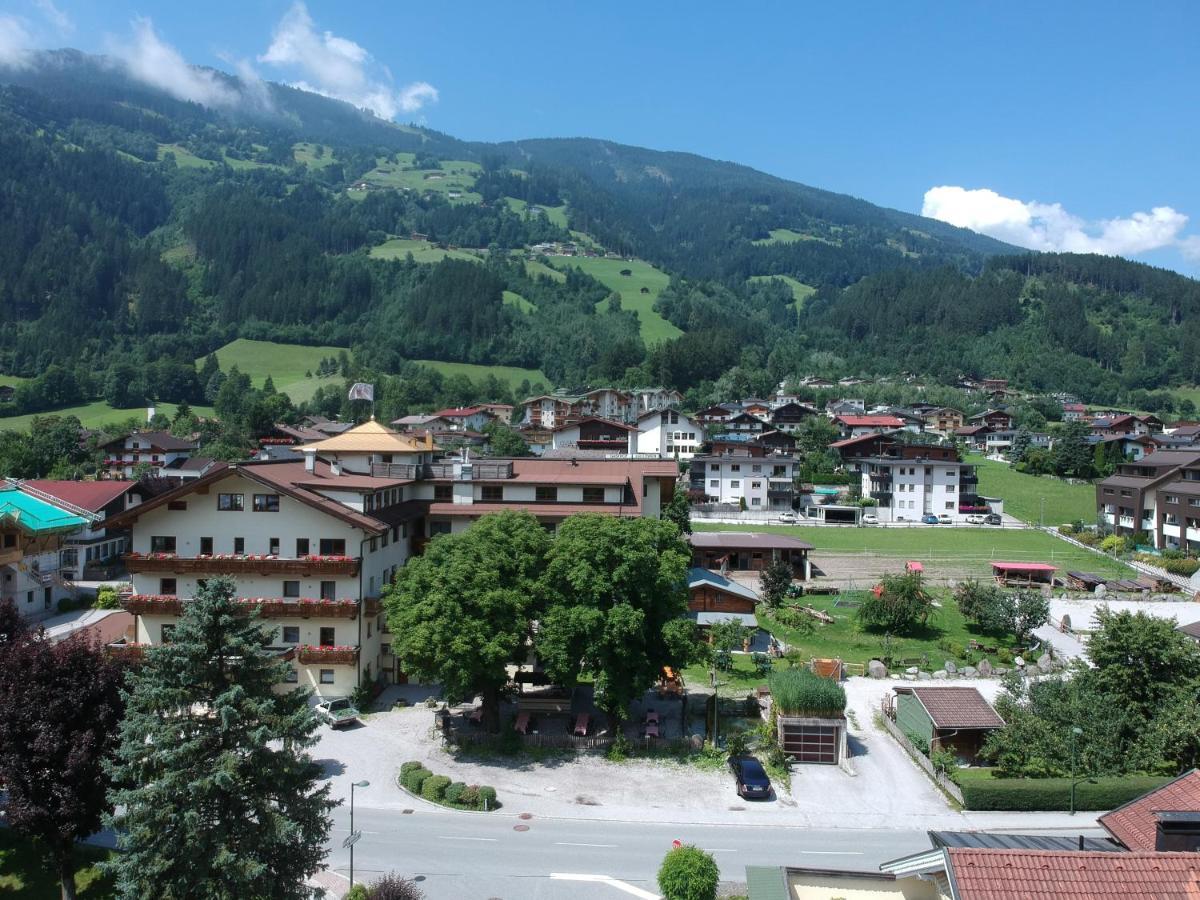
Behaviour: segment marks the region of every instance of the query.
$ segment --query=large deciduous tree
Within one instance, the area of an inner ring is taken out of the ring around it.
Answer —
[[[312,897],[306,879],[321,868],[331,823],[329,785],[319,785],[323,770],[305,751],[314,743],[318,722],[308,704],[309,692],[302,689],[277,693],[288,667],[269,653],[273,633],[236,601],[234,581],[221,577],[208,582],[186,606],[169,643],[147,649],[144,665],[132,672],[117,758],[108,768],[115,784],[109,799],[120,812],[109,818],[122,852],[110,864],[122,898],[202,898],[206,900]]]
[[[42,633],[25,630],[10,600],[0,611],[0,781],[6,786],[3,807],[7,824],[17,832],[37,839],[46,848],[60,879],[64,898],[76,897],[72,856],[74,844],[98,830],[108,806],[103,761],[115,746],[122,709],[121,691],[122,669],[97,645],[78,637],[52,644]]]
[[[582,671],[595,678],[597,707],[607,713],[614,728],[629,715],[629,704],[653,685],[665,666],[682,666],[696,658],[699,651],[693,624],[684,617],[687,611],[686,574],[691,556],[673,523],[650,519],[621,519],[598,515],[580,515],[569,518],[561,525],[548,559],[544,578],[550,605],[540,623],[536,645],[538,657],[555,681],[572,685]]]
[[[482,517],[465,532],[435,537],[424,554],[405,565],[383,595],[394,647],[406,670],[420,679],[441,684],[447,697],[459,701],[481,694],[483,701],[483,723],[490,730],[498,730],[500,692],[508,678],[507,666],[524,661],[532,624],[541,612],[539,581],[552,538],[530,513],[506,512]]]

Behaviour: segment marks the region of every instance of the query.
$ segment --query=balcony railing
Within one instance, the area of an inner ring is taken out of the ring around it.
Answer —
[[[325,646],[303,645],[298,648],[298,659],[301,664],[355,665],[358,661],[359,655],[359,646]]]
[[[161,553],[143,554],[129,553],[122,557],[128,571],[135,574],[160,572],[230,574],[319,574],[353,576],[358,574],[360,562],[358,558],[339,556],[314,556],[298,558],[287,558],[271,556],[206,556],[188,557]]]
[[[246,607],[247,611],[256,607],[264,618],[335,618],[354,619],[359,615],[360,601],[349,599],[291,598],[238,598],[238,602]],[[181,615],[185,605],[191,599],[170,595],[134,595],[121,598],[121,606],[128,612],[138,615]],[[378,614],[378,598],[368,598],[365,605],[366,615]]]
[[[372,464],[370,468],[370,474],[374,477],[388,478],[402,480],[416,480],[420,474],[421,467],[413,464]]]
[[[870,492],[870,497],[878,501],[882,504],[886,505],[890,504],[893,496],[892,491],[880,490],[874,490]]]
[[[422,467],[422,477],[430,479],[477,480],[497,480],[513,478],[513,468],[511,462],[472,462],[471,467],[471,479],[466,479],[460,474],[455,476],[455,464],[427,464]]]

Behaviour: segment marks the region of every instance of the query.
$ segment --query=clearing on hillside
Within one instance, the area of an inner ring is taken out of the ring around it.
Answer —
[[[321,169],[327,167],[335,162],[333,149],[327,145],[321,145],[309,142],[299,142],[293,145],[293,156],[296,162],[303,163],[311,169]],[[318,148],[321,148],[321,157],[317,156]]]
[[[372,259],[403,259],[411,252],[415,261],[419,263],[437,263],[446,258],[458,259],[475,262],[482,262],[481,258],[474,252],[458,249],[452,250],[442,249],[427,241],[415,240],[407,238],[394,238],[372,248],[369,254]]]
[[[679,336],[683,332],[652,309],[654,302],[669,282],[669,276],[645,261],[580,257],[550,257],[552,267],[565,271],[570,268],[578,268],[620,294],[623,308],[638,311],[641,335],[647,346]],[[619,273],[627,269],[631,274],[625,277]],[[600,301],[599,308],[608,301]]]
[[[1058,525],[1078,521],[1094,524],[1096,517],[1096,490],[1094,484],[1087,482],[1072,483],[1052,476],[1037,476],[1020,473],[1005,463],[987,459],[980,455],[971,455],[967,461],[976,467],[979,478],[978,491],[982,496],[1003,498],[1005,512],[1032,524]]]
[[[534,312],[536,308],[535,304],[518,294],[509,290],[503,290],[503,303],[514,307],[526,314]]]
[[[56,416],[76,416],[85,428],[97,429],[107,425],[121,424],[130,419],[136,419],[140,424],[146,421],[146,406],[118,409],[111,407],[103,400],[72,406],[30,414],[5,417],[0,417],[0,430],[26,430],[34,418]],[[155,404],[156,410],[170,417],[174,416],[178,408],[176,404],[160,402]],[[192,411],[199,416],[210,416],[214,413],[211,407],[192,406]]]
[[[467,375],[473,382],[479,382],[490,374],[496,377],[500,382],[509,384],[510,389],[515,390],[523,380],[528,380],[531,387],[541,383],[546,390],[553,386],[550,380],[539,370],[508,366],[497,366],[433,360],[414,360],[415,363],[439,371],[445,378],[457,374]]]
[[[420,193],[444,193],[452,203],[478,203],[482,201],[482,196],[474,192],[475,180],[481,170],[479,164],[470,161],[452,160],[440,161],[441,169],[413,169],[415,158],[413,154],[397,153],[397,162],[393,163],[383,157],[379,158],[377,166],[362,176],[362,181],[376,188],[408,189]]]
[[[340,376],[321,378],[304,376],[306,372],[315,370],[322,358],[337,357],[340,352],[348,352],[343,348],[328,346],[313,346],[238,339],[218,349],[216,354],[222,370],[227,373],[235,365],[242,372],[250,376],[253,384],[259,388],[270,374],[278,392],[287,393],[294,404],[311,399],[318,387],[327,384],[341,384]],[[204,358],[200,357],[196,362],[198,368],[203,364]]]
[[[784,275],[756,275],[749,278],[749,282],[761,282],[773,280],[779,280],[788,285],[792,292],[794,299],[792,306],[798,311],[802,308],[807,298],[816,293],[817,289],[790,276]]]

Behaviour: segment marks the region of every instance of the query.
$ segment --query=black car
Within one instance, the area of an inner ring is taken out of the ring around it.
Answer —
[[[754,756],[734,756],[729,759],[730,766],[735,776],[737,792],[742,797],[747,799],[754,798],[768,799],[771,794],[771,783],[761,763]]]
[[[992,513],[985,516],[985,525],[991,525],[998,526],[1002,524],[1002,519],[1000,515]]]

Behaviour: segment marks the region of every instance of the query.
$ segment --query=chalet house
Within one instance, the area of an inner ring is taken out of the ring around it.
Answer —
[[[1124,435],[1104,436],[1092,435],[1090,442],[1094,445],[1099,444],[1104,445],[1106,449],[1110,446],[1116,445],[1122,457],[1131,461],[1136,461],[1148,455],[1163,446],[1162,436],[1154,437],[1147,435],[1128,434]]]
[[[696,421],[707,427],[713,424],[726,422],[740,411],[740,407],[735,404],[718,404],[701,410],[693,416]]]
[[[836,415],[833,420],[835,425],[839,428],[842,438],[856,437],[873,432],[901,430],[907,425],[904,420],[892,414],[882,415]]]
[[[437,411],[431,414],[435,419],[446,423],[449,430],[482,432],[484,426],[495,419],[495,414],[480,406],[473,407],[445,409]]]
[[[1130,414],[1125,414],[1114,417],[1103,417],[1094,419],[1091,425],[1093,433],[1103,437],[1108,437],[1130,435],[1151,435],[1163,432],[1163,424],[1156,416],[1138,416]]]
[[[1014,422],[1012,415],[1003,409],[989,409],[984,412],[971,416],[968,421],[972,425],[983,425],[995,430],[1012,430]]]
[[[409,414],[401,417],[391,422],[392,426],[401,431],[420,432],[428,430],[432,431],[435,427],[439,427],[445,424],[437,416],[430,414]],[[320,440],[323,435],[315,439]]]
[[[642,413],[637,420],[636,452],[640,454],[652,454],[663,458],[690,459],[700,450],[706,439],[706,430],[701,423],[674,408],[666,408]]]
[[[721,423],[725,433],[739,433],[760,434],[770,429],[770,424],[764,419],[744,411],[735,415]]]
[[[480,403],[477,407],[490,413],[493,417],[506,424],[510,424],[511,422],[514,409],[511,404],[497,403]]]
[[[15,396],[15,388],[10,385],[0,385],[0,403],[12,402]]]
[[[1067,422],[1072,421],[1084,421],[1087,417],[1087,411],[1085,405],[1081,403],[1063,403],[1062,408],[1062,419]]]
[[[857,399],[841,399],[829,402],[826,406],[826,413],[832,417],[844,415],[860,415],[865,413],[865,401]]]
[[[760,571],[766,568],[775,560],[782,560],[791,565],[795,578],[806,579],[812,577],[808,554],[814,548],[811,544],[788,536],[771,533],[737,532],[695,532],[687,536],[693,552],[692,567],[716,571]]]
[[[757,457],[744,450],[718,455],[698,455],[694,457],[689,468],[691,492],[706,497],[706,502],[724,504],[745,504],[745,509],[753,511],[791,511],[795,495],[794,478],[796,463],[792,455],[774,454]]]
[[[103,465],[109,477],[122,478],[133,478],[137,467],[143,465],[148,466],[148,474],[155,477],[164,477],[174,473],[184,478],[197,476],[192,469],[180,471],[182,463],[190,459],[198,448],[198,442],[189,439],[179,438],[165,431],[136,432],[124,437],[115,439],[101,446],[104,453]]]
[[[635,426],[595,417],[587,417],[575,423],[560,426],[551,430],[551,447],[556,450],[569,449],[596,450],[625,455],[637,452],[638,430]]]
[[[754,627],[758,625],[754,613],[759,597],[755,591],[719,573],[693,566],[688,574],[689,614],[701,628],[710,626],[716,622],[733,620],[745,626]]]
[[[944,434],[949,434],[962,427],[964,419],[963,414],[960,410],[947,407],[939,407],[924,411],[923,417],[926,429]]]
[[[1007,455],[1011,449],[1020,431],[1014,430],[988,430],[983,434],[984,444],[984,451],[988,454],[996,454]],[[1052,445],[1051,437],[1048,433],[1040,432],[1027,432],[1030,447],[1038,449],[1049,449]]]
[[[954,437],[963,442],[971,449],[981,452],[985,451],[987,435],[992,431],[988,426],[980,424],[964,426],[953,430]]]
[[[814,389],[829,389],[838,386],[835,382],[825,379],[817,377],[806,377],[799,382],[804,386]]]
[[[578,511],[625,517],[657,516],[673,489],[678,465],[672,460],[472,460],[469,454],[440,459],[429,435],[419,440],[371,421],[338,435],[300,448],[303,461],[222,463],[219,468],[115,516],[110,524],[132,528],[132,550],[124,559],[135,586],[124,607],[136,616],[137,644],[154,644],[168,639],[181,610],[205,578],[220,574],[236,577],[239,594],[281,630],[273,651],[293,665],[289,683],[309,686],[320,696],[347,696],[358,684],[404,677],[394,656],[379,602],[380,593],[411,556],[422,552],[431,536],[463,530],[482,515],[506,509],[526,510],[551,528]]]
[[[741,408],[743,412],[759,418],[766,419],[770,417],[773,407],[767,401],[755,399],[748,399],[741,402]]]
[[[769,420],[773,428],[777,430],[792,433],[800,429],[805,421],[818,415],[818,411],[811,407],[797,402],[788,402],[774,407],[769,414]]]
[[[992,378],[985,378],[980,381],[979,388],[985,392],[1008,391],[1008,379]]]
[[[1149,533],[1156,548],[1174,548],[1200,551],[1200,448],[1176,450],[1159,450],[1136,461],[1120,465],[1114,474],[1098,482],[1096,486],[1098,516],[1119,534]]]
[[[521,424],[550,429],[566,424],[572,424],[584,418],[593,417],[629,423],[636,419],[637,408],[636,401],[631,393],[609,388],[602,388],[575,395],[558,392],[528,399],[523,403],[524,411]]]
[[[761,457],[777,452],[789,453],[794,450],[796,442],[794,437],[782,431],[768,431],[760,434],[740,433],[725,433],[714,436],[710,442],[711,454],[720,455],[732,452],[743,452],[753,456]]]

